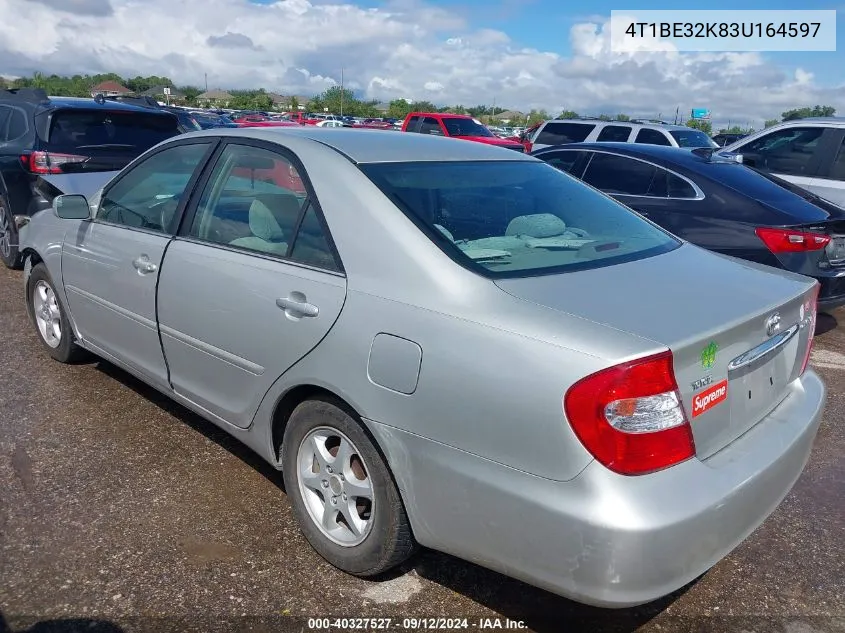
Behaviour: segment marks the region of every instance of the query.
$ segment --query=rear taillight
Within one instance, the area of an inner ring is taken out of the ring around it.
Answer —
[[[21,157],[25,167],[28,171],[38,174],[59,174],[64,173],[63,166],[72,163],[81,163],[90,160],[88,156],[48,152],[42,151],[35,151]]]
[[[618,474],[637,475],[658,471],[693,457],[695,450],[691,428],[683,409],[677,383],[674,374],[672,352],[667,352],[624,363],[595,373],[574,384],[564,396],[564,411],[572,428],[585,447],[601,463]]]
[[[831,240],[830,236],[822,234],[790,229],[759,227],[754,231],[772,253],[782,253],[816,251],[824,249]]]
[[[803,318],[802,323],[804,327],[809,328],[805,353],[800,373],[803,375],[809,363],[814,340],[817,312],[817,303],[820,286],[817,282],[803,305]]]

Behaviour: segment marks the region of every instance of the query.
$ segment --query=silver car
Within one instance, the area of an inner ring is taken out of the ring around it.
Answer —
[[[146,152],[89,199],[64,195],[23,229],[27,306],[44,349],[62,363],[89,352],[116,364],[231,433],[283,472],[292,505],[306,538],[327,561],[352,574],[371,577],[407,559],[418,544],[442,550],[585,603],[616,608],[651,601],[688,583],[729,553],[774,510],[803,471],[822,415],[826,388],[807,364],[814,331],[817,285],[809,278],[717,255],[680,241],[615,201],[535,158],[481,144],[427,136],[304,127],[299,129],[217,129],[180,136]]]

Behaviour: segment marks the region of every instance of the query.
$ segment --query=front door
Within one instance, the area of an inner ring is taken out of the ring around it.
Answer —
[[[156,319],[156,287],[164,253],[172,237],[181,207],[212,144],[210,140],[169,146],[131,167],[104,190],[94,220],[81,223],[76,233],[65,240],[62,255],[62,272],[70,309],[82,337],[94,350],[128,365],[158,384],[167,384],[167,372],[159,340]]]
[[[202,187],[201,196],[188,212],[179,235],[169,246],[159,282],[159,323],[172,386],[176,392],[217,417],[239,427],[248,428],[263,397],[280,376],[322,341],[340,314],[346,295],[346,279],[301,164],[279,147],[231,142],[224,147]]]

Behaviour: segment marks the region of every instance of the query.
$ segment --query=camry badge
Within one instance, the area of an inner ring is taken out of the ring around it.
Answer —
[[[781,318],[779,313],[773,313],[766,321],[766,331],[767,335],[771,337],[780,330],[780,324]]]

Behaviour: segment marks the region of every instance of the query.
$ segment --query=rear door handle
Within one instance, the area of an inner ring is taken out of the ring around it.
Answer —
[[[307,302],[304,294],[299,292],[292,292],[288,297],[276,299],[276,305],[280,308],[284,310],[287,316],[296,318],[307,317],[317,317],[319,313],[319,309],[317,306]]]
[[[133,265],[140,274],[144,274],[153,273],[158,270],[158,266],[154,263],[149,260],[148,256],[142,255],[132,261]]]

